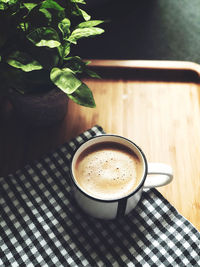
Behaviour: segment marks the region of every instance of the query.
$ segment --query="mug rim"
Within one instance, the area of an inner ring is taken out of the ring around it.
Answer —
[[[148,166],[145,154],[139,146],[129,139],[125,137],[119,135],[113,134],[103,134],[95,136],[94,136],[84,142],[75,150],[71,160],[70,169],[70,178],[73,183],[73,185],[75,185],[77,189],[87,197],[96,201],[103,202],[107,202],[105,203],[112,202],[116,202],[125,199],[127,199],[139,191],[142,187],[143,186],[147,176],[148,170]],[[72,164],[77,151],[85,144],[89,141],[95,139],[100,138],[105,136],[112,137],[112,136],[123,139],[127,141],[136,147],[136,148],[140,153],[144,161],[144,172],[142,177],[136,188],[130,193],[124,196],[118,198],[108,199],[99,198],[91,195],[82,189],[77,183],[72,171]]]

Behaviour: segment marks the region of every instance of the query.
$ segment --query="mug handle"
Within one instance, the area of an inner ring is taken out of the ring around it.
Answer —
[[[144,184],[144,188],[148,188],[157,187],[163,186],[168,184],[172,181],[173,177],[173,172],[171,166],[168,165],[163,163],[148,163],[148,173]]]

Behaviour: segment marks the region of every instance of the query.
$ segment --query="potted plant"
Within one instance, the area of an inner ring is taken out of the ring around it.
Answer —
[[[35,120],[37,124],[41,118],[43,123],[48,124],[62,118],[67,108],[67,102],[68,98],[72,99],[75,103],[88,107],[95,107],[95,102],[91,90],[81,80],[82,75],[88,75],[92,77],[97,77],[99,76],[88,68],[88,62],[84,62],[79,56],[73,55],[72,50],[81,38],[96,36],[105,32],[98,25],[104,22],[101,20],[93,20],[88,13],[81,8],[86,4],[83,0],[0,0],[0,93],[9,95],[11,101],[18,112],[20,111],[22,117],[28,117],[29,122]],[[32,110],[30,115],[27,109]]]

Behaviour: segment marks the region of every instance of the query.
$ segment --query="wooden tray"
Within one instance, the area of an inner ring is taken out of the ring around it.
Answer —
[[[190,62],[154,61],[120,61],[92,60],[91,67],[101,75],[102,80],[86,79],[84,80],[93,91],[97,106],[94,110],[79,106],[70,101],[67,115],[62,123],[51,128],[34,131],[25,127],[19,128],[14,119],[2,123],[4,130],[0,138],[6,137],[6,142],[2,142],[4,157],[0,151],[1,174],[6,174],[23,165],[28,161],[38,158],[45,153],[96,124],[101,125],[107,133],[115,133],[126,137],[132,140],[142,148],[150,162],[164,162],[170,164],[174,170],[174,179],[171,184],[158,189],[180,213],[193,223],[196,228],[200,230],[200,156],[200,87],[199,83],[200,65]]]

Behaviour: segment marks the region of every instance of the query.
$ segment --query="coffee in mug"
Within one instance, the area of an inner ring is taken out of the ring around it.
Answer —
[[[148,188],[166,185],[172,180],[173,176],[172,169],[169,165],[162,163],[148,163],[144,154],[140,147],[130,140],[121,136],[105,134],[91,138],[80,146],[76,151],[72,159],[70,173],[74,197],[79,206],[87,213],[94,217],[102,219],[112,219],[119,218],[127,214],[135,208],[141,197],[144,188]]]
[[[103,142],[101,143],[95,144],[88,148],[83,151],[79,156],[76,162],[75,169],[75,178],[77,183],[84,191],[93,196],[102,199],[110,199],[121,198],[131,193],[138,185],[141,179],[143,171],[143,165],[141,161],[134,151],[123,145],[115,142]]]

